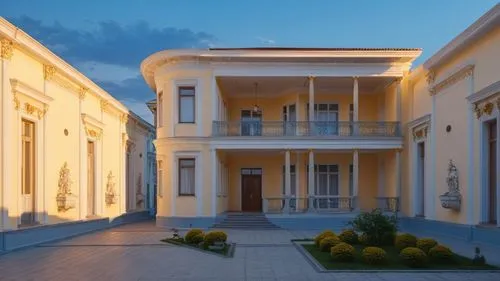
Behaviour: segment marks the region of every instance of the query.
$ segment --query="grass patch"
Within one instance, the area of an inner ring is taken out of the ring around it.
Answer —
[[[209,249],[208,246],[198,245],[185,243],[184,240],[180,239],[172,238],[161,239],[162,243],[163,242],[176,245],[183,246],[203,251],[214,253],[228,257],[231,256],[231,245],[226,243],[223,249],[219,250],[217,250]]]
[[[398,250],[393,246],[380,247],[385,250],[387,254],[387,263],[383,265],[369,265],[362,262],[361,253],[365,246],[359,245],[352,245],[356,250],[355,260],[349,263],[345,262],[334,262],[331,257],[329,252],[322,252],[313,244],[301,244],[301,246],[308,252],[327,270],[423,270],[487,270],[498,269],[497,267],[489,265],[477,266],[479,265],[473,265],[471,259],[458,255],[454,255],[454,262],[450,264],[438,264],[429,262],[425,268],[411,268],[402,263],[400,259]]]

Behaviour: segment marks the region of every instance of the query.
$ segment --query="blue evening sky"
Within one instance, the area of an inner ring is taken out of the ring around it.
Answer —
[[[140,61],[153,52],[168,48],[250,47],[416,47],[423,48],[423,55],[415,62],[417,66],[496,4],[498,0],[346,0],[131,0],[0,0],[0,15],[17,25],[69,62],[147,120],[152,120],[143,102],[155,97],[139,74]]]

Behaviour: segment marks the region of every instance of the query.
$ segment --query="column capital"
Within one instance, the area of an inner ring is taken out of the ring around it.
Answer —
[[[316,77],[312,75],[309,75],[308,78],[310,81],[315,79]]]
[[[357,81],[359,78],[359,76],[352,76],[353,80]]]
[[[44,73],[44,79],[47,80],[51,80],[54,76],[56,72],[56,67],[53,65],[44,65],[43,69]]]
[[[12,58],[13,54],[13,42],[7,39],[2,39],[0,42],[0,58],[3,59],[9,60]]]

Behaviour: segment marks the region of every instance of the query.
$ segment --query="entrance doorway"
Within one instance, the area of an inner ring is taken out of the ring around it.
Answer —
[[[417,155],[418,153],[417,172],[417,206],[416,215],[421,217],[425,217],[425,142],[420,142],[422,143],[418,143],[418,150]]]
[[[487,140],[488,144],[488,167],[487,171],[488,175],[488,202],[487,223],[496,224],[498,219],[497,216],[497,196],[498,198],[497,189],[497,175],[496,171],[497,167],[497,120],[495,119],[494,121],[487,123],[487,129],[488,135]]]
[[[87,173],[88,177],[87,182],[87,216],[91,216],[95,215],[95,158],[95,147],[94,142],[88,140],[87,145],[87,159],[88,169]]]
[[[262,212],[262,169],[258,168],[257,169],[253,168],[251,169],[245,168],[241,170],[242,187],[241,194],[242,192],[241,200],[242,212]]]
[[[23,210],[21,216],[21,225],[30,225],[35,224],[35,175],[36,177],[35,168],[35,125],[33,122],[22,119],[22,164],[21,168],[22,182],[22,190],[21,190],[23,201]]]

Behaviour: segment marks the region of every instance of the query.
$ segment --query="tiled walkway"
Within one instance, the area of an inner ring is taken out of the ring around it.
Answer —
[[[347,273],[318,273],[311,266],[290,243],[290,239],[314,236],[315,232],[299,231],[228,231],[230,239],[238,244],[234,258],[222,258],[187,249],[160,243],[159,240],[170,235],[168,231],[156,228],[150,223],[137,223],[87,235],[56,243],[44,245],[0,256],[0,280],[89,280],[93,281],[104,280],[108,281],[117,280],[266,280],[361,280],[365,281],[376,280],[451,280],[455,281],[462,280],[500,280],[500,273]]]

